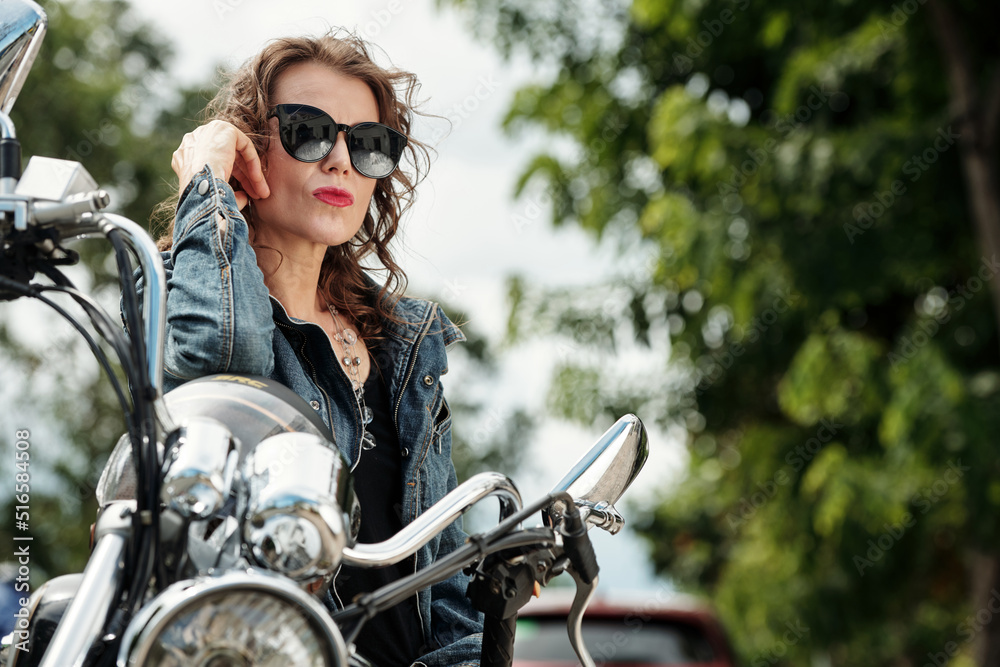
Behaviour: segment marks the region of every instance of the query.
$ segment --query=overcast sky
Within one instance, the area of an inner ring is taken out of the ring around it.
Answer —
[[[427,112],[449,118],[452,132],[436,141],[446,126],[440,122],[422,123],[415,129],[419,139],[433,141],[438,152],[428,178],[419,188],[417,204],[404,221],[403,242],[397,259],[409,276],[411,293],[443,300],[463,308],[471,317],[470,325],[498,341],[505,323],[504,279],[513,272],[547,284],[585,283],[613,270],[613,254],[597,249],[591,239],[573,226],[554,231],[547,221],[548,211],[530,198],[514,202],[512,194],[516,176],[537,149],[538,136],[510,139],[499,132],[500,121],[516,89],[539,74],[528,62],[503,63],[490,44],[475,39],[455,11],[435,11],[432,0],[377,0],[371,4],[307,0],[278,4],[270,0],[173,0],[162,2],[133,0],[133,6],[173,43],[177,54],[171,71],[179,85],[205,82],[218,64],[237,65],[274,37],[322,32],[327,26],[342,26],[356,31],[382,48],[392,64],[418,74]],[[528,500],[552,486],[600,433],[551,421],[541,426],[531,450],[535,476],[522,474],[517,480]],[[512,351],[494,393],[499,406],[542,403],[547,390],[554,353],[544,341]],[[629,556],[636,566],[606,568],[602,588],[650,588],[654,581],[636,538],[622,534],[610,540],[600,535],[598,550],[611,563]],[[648,465],[631,496],[647,495],[680,463],[654,441]]]

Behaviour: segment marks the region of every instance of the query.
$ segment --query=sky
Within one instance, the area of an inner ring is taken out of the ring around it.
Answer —
[[[423,110],[450,120],[418,122],[414,133],[434,144],[437,152],[428,177],[418,188],[417,203],[404,220],[401,246],[397,244],[397,260],[408,274],[410,293],[447,302],[467,312],[470,325],[498,342],[506,322],[505,280],[512,273],[547,285],[584,284],[618,269],[614,254],[573,226],[553,230],[543,201],[536,197],[513,199],[514,181],[544,138],[540,135],[508,137],[499,130],[502,118],[517,88],[545,74],[525,60],[502,61],[487,41],[475,38],[456,10],[435,10],[433,0],[378,0],[366,3],[301,0],[280,5],[262,0],[131,0],[134,8],[174,45],[175,59],[170,69],[175,83],[190,85],[208,81],[218,64],[236,66],[274,37],[321,32],[328,26],[345,26],[378,45],[392,65],[416,73],[422,84]],[[531,471],[515,479],[529,501],[554,486],[601,433],[549,419],[539,426],[530,447]],[[510,350],[492,392],[500,415],[518,405],[538,406],[544,402],[555,357],[552,341],[536,341]],[[601,590],[669,588],[654,577],[639,539],[625,531],[618,536],[594,535],[599,557],[618,565],[627,557],[631,566],[605,568]],[[626,497],[632,501],[650,500],[664,481],[677,477],[683,462],[677,448],[651,432],[651,452],[646,468]]]

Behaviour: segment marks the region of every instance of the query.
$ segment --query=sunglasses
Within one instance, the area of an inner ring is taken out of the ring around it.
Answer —
[[[353,166],[362,175],[375,179],[387,177],[394,171],[407,144],[406,136],[394,129],[377,122],[365,122],[352,126],[337,123],[329,114],[312,106],[297,104],[279,104],[271,110],[266,118],[277,117],[279,122],[279,136],[283,147],[289,155],[300,161],[310,163],[320,161],[331,152],[341,131],[346,133],[347,148]]]

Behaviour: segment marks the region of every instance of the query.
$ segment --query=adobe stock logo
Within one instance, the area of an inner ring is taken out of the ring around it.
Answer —
[[[784,623],[787,631],[783,633],[780,640],[773,646],[754,657],[751,662],[751,667],[769,667],[784,661],[784,657],[790,648],[798,644],[811,630],[801,620],[797,620]]]
[[[786,312],[797,303],[801,295],[786,289],[778,289],[771,305],[749,323],[740,333],[740,340],[733,342],[720,357],[705,355],[699,362],[699,380],[696,386],[696,394],[700,396],[725,375],[725,374],[748,349],[747,344],[755,343],[768,331],[769,327],[778,321],[779,315]]]
[[[844,112],[850,105],[850,97],[841,91],[828,90],[821,86],[813,85],[808,90],[808,95],[802,104],[788,114],[780,114],[770,109],[761,114],[760,121],[763,126],[776,132],[778,136],[771,136],[761,145],[745,149],[746,158],[740,157],[742,161],[738,166],[731,166],[728,180],[718,182],[717,187],[724,211],[735,214],[740,211],[743,205],[740,191],[759,171],[782,146],[782,141],[789,137],[794,131],[803,127],[810,122],[816,113],[826,108],[836,113]]]
[[[489,99],[501,86],[501,82],[497,81],[492,74],[479,76],[473,91],[444,112],[448,127],[436,126],[429,139],[431,144],[436,144],[461,125],[480,109],[481,105]]]
[[[898,32],[927,0],[904,0],[904,2],[892,5],[893,12],[890,15],[888,21],[881,19],[878,22],[879,29],[883,38],[887,38],[891,33]]]
[[[948,641],[941,652],[927,653],[928,661],[921,667],[946,667],[961,650],[963,645],[971,643],[979,633],[986,629],[993,621],[996,614],[1000,613],[1000,592],[993,588],[988,599],[983,606],[963,620],[956,628],[957,641]]]
[[[727,513],[725,519],[730,530],[734,532],[750,519],[778,493],[779,487],[789,485],[795,478],[795,474],[800,472],[826,444],[833,440],[836,435],[845,426],[832,419],[828,420],[824,418],[820,420],[820,426],[813,437],[786,454],[785,459],[786,465],[776,471],[772,477],[756,484],[757,489],[747,496],[742,497],[734,510]]]
[[[891,370],[895,371],[917,356],[920,350],[929,343],[940,330],[941,326],[949,322],[953,314],[962,311],[969,300],[982,289],[989,286],[993,277],[1000,271],[1000,262],[995,254],[989,259],[982,257],[978,271],[965,282],[957,285],[946,291],[942,288],[936,288],[929,294],[935,294],[941,305],[931,316],[920,319],[910,329],[907,335],[901,335],[897,349],[888,353]]]
[[[874,567],[903,537],[909,529],[917,524],[917,516],[910,512],[905,512],[898,522],[887,522],[883,524],[884,531],[876,537],[868,540],[867,545],[868,549],[862,554],[854,554],[852,561],[860,576],[864,577],[867,569]],[[954,486],[958,484],[971,468],[962,464],[961,459],[948,462],[947,468],[930,486],[921,489],[909,499],[909,504],[920,510],[920,515],[925,515],[947,495]]]

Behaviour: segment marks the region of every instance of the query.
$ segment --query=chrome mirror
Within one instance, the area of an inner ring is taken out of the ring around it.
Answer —
[[[648,441],[643,423],[634,415],[625,415],[609,428],[552,491],[566,491],[581,509],[588,523],[604,528],[613,534],[618,532],[624,524],[624,520],[613,505],[631,484],[642,468],[648,456]]]
[[[47,18],[43,8],[30,0],[0,0],[0,108],[5,114],[10,112],[36,57],[46,30]]]

